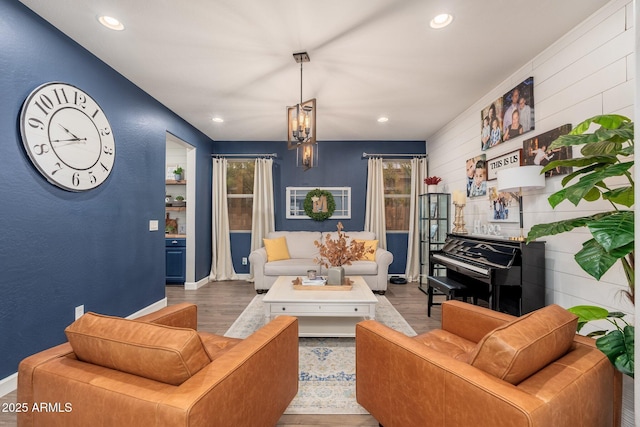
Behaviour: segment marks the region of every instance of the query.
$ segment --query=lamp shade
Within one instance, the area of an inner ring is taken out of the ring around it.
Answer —
[[[545,187],[545,175],[540,173],[544,167],[532,165],[528,166],[515,167],[501,170],[497,172],[497,191],[518,191],[521,189],[539,189]]]

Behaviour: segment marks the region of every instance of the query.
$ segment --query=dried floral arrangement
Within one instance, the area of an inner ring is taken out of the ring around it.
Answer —
[[[358,242],[351,240],[349,245],[346,240],[349,236],[342,232],[344,228],[341,222],[337,223],[338,235],[337,239],[331,239],[331,234],[327,234],[323,244],[316,240],[314,244],[319,248],[320,256],[313,261],[327,268],[332,267],[336,267],[344,265],[351,265],[351,262],[362,259],[365,254],[371,254],[375,251],[371,248],[365,248],[364,242]]]
[[[424,179],[424,183],[428,185],[436,185],[442,181],[441,177],[433,176],[432,177],[428,177]]]

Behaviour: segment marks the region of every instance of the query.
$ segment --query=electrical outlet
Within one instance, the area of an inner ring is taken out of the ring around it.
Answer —
[[[246,265],[248,264],[248,260],[247,257],[242,257],[242,265]]]
[[[81,317],[84,313],[84,305],[80,305],[76,307],[75,308],[75,318],[76,320]]]

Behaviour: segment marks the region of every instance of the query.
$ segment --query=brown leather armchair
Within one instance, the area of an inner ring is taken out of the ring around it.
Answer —
[[[596,348],[593,340],[575,334],[577,317],[557,305],[548,306],[519,318],[458,301],[448,301],[442,304],[442,328],[411,338],[370,319],[356,325],[356,400],[385,427],[437,426],[441,427],[468,426],[480,427],[559,426],[603,427],[620,425],[621,377],[603,353]]]
[[[18,414],[18,426],[179,426],[274,426],[296,393],[298,386],[298,327],[296,317],[279,316],[247,338],[242,340],[197,331],[197,306],[184,303],[165,308],[136,320],[131,320],[87,313],[65,330],[69,342],[27,357],[19,364],[17,400],[25,410]]]

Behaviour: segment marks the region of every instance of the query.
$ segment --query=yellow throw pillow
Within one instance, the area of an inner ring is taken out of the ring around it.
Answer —
[[[365,244],[365,248],[366,250],[373,249],[373,253],[365,253],[361,259],[361,260],[374,261],[375,261],[375,253],[377,249],[378,241],[379,240],[369,240],[353,239],[357,242],[361,242]]]
[[[287,247],[286,238],[283,236],[278,238],[272,239],[262,239],[267,253],[267,261],[269,262],[281,260],[285,260],[290,259],[290,255]]]

